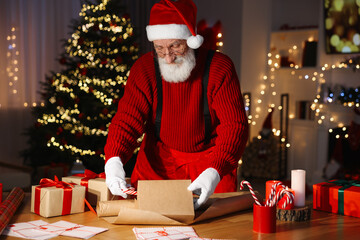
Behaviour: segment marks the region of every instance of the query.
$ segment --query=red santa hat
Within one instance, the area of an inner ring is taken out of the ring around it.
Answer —
[[[162,0],[158,3],[154,4],[151,10],[150,15],[150,19],[149,24],[146,28],[148,40],[151,41],[162,39],[187,39],[187,44],[190,48],[195,49],[200,47],[204,40],[202,36],[197,35],[195,27],[196,25],[196,19],[197,9],[195,4],[190,0],[179,0],[175,1],[167,0]]]
[[[272,129],[272,117],[273,109],[271,109],[271,112],[269,112],[263,124],[262,128],[265,129]]]

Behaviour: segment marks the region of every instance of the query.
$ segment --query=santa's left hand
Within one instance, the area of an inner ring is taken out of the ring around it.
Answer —
[[[194,206],[195,210],[199,208],[202,204],[206,202],[210,196],[214,193],[216,187],[220,181],[220,176],[216,169],[212,168],[208,168],[204,171],[189,185],[188,190],[193,192],[194,194],[199,195],[199,198],[194,202]]]

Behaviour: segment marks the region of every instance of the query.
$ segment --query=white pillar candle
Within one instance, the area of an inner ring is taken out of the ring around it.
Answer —
[[[304,207],[305,205],[305,193],[306,175],[306,171],[301,169],[291,170],[291,189],[295,192],[294,205],[296,207]]]

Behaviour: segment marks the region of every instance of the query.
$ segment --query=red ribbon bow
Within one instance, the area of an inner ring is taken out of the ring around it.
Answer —
[[[59,180],[57,176],[54,176],[54,180],[46,178],[41,179],[40,182],[40,186],[37,186],[41,188],[46,187],[51,187],[55,186],[57,188],[65,188],[63,189],[73,188],[74,183],[68,183],[63,181],[59,181]]]
[[[105,173],[103,172],[99,174],[96,173],[91,171],[92,170],[85,169],[84,173],[80,174],[76,174],[72,176],[84,177],[81,180],[81,185],[86,187],[86,192],[88,189],[88,182],[90,179],[101,178],[105,179],[106,177]]]

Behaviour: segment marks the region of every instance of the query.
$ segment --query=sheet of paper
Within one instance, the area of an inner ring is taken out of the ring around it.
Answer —
[[[43,240],[52,238],[58,236],[58,234],[52,233],[48,233],[41,231],[37,230],[37,228],[41,228],[43,226],[48,224],[47,222],[40,220],[36,220],[38,221],[33,221],[20,223],[10,224],[4,229],[3,235],[12,236],[21,238],[32,239]]]
[[[137,239],[146,240],[157,240],[155,239],[161,240],[165,239],[170,240],[176,240],[189,239],[193,237],[198,237],[193,228],[191,227],[165,227],[143,228],[138,228],[134,227],[133,231]]]
[[[4,235],[16,237],[29,239],[44,240],[52,238],[60,235],[65,236],[87,239],[95,235],[108,230],[107,228],[91,227],[65,221],[60,221],[50,224],[41,220],[28,222],[18,223],[8,225],[4,230],[2,234]]]
[[[86,226],[73,223],[65,221],[57,221],[59,222],[52,223],[42,227],[41,229],[37,229],[48,233],[55,233],[59,235],[73,237],[85,239],[87,239],[95,235],[108,230],[107,228],[103,228]]]

